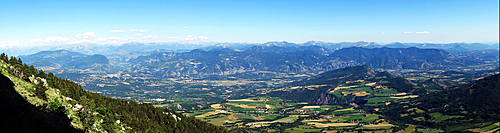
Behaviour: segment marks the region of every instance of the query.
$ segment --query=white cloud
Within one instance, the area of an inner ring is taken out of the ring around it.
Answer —
[[[182,28],[189,28],[186,26],[184,27]]]
[[[137,30],[129,30],[132,32],[149,32],[149,30],[144,30],[141,29]]]
[[[114,40],[128,40],[126,38],[114,37],[109,37],[109,39]]]
[[[110,39],[107,38],[98,38],[93,41],[95,42],[100,42],[105,41]]]
[[[404,34],[413,34],[411,33],[420,34],[427,34],[431,33],[426,31],[418,32],[413,32],[407,31],[409,32],[404,32]]]
[[[202,40],[207,39],[208,39],[208,37],[202,36],[198,36],[198,39]]]
[[[428,34],[430,32],[424,31],[422,32],[414,32],[417,34]]]
[[[38,38],[34,39],[26,42],[34,43],[39,42],[44,42],[46,41]]]
[[[168,37],[168,39],[178,39],[178,37]]]
[[[28,41],[26,42],[32,43],[47,42],[62,42],[70,40],[69,38],[65,38],[61,36],[51,36],[45,39],[46,40],[42,39],[39,39],[39,38]]]
[[[188,38],[192,37],[192,35],[188,35],[188,36],[185,37]]]
[[[79,38],[90,38],[94,37],[94,32],[86,32],[84,33],[78,34],[74,37]]]
[[[9,47],[15,46],[19,46],[19,44],[20,44],[18,40],[15,41],[9,40],[5,41],[0,41],[0,48]]]
[[[145,35],[141,33],[137,33],[139,34],[135,34],[135,36],[140,36]]]
[[[149,35],[141,37],[145,39],[150,38],[157,38],[157,36]]]
[[[65,38],[61,36],[57,36],[53,37],[55,36],[51,36],[46,39],[46,40],[50,42],[59,42],[68,41],[69,39],[70,38]],[[93,37],[93,32],[92,35]]]
[[[126,30],[112,30],[109,32],[113,33],[117,33],[126,32]]]
[[[87,39],[81,39],[79,40],[73,40],[68,42],[68,44],[74,44],[87,43],[91,41]]]

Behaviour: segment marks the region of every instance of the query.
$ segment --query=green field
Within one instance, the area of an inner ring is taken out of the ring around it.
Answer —
[[[189,116],[194,116],[203,114],[214,110],[212,109],[203,109],[205,110],[200,110],[196,111],[193,113],[186,113],[188,117]]]
[[[431,116],[434,117],[434,121],[433,119],[432,122],[436,122],[438,123],[445,120],[453,118],[458,118],[463,117],[465,116],[454,116],[444,115],[440,113],[430,113]]]
[[[434,129],[417,129],[417,132],[428,133],[433,133],[444,132],[446,131]]]
[[[349,115],[345,118],[344,119],[349,121],[354,120],[365,118],[364,114],[353,114]]]
[[[362,118],[363,119],[359,122],[372,122],[380,118],[378,117],[381,115],[375,114],[366,114],[366,117]]]
[[[374,103],[372,104],[383,102],[392,101],[395,99],[388,97],[373,97],[375,98],[370,98],[366,99],[369,101],[366,103]]]
[[[482,129],[489,130],[495,129],[496,128],[500,126],[497,126],[499,125],[494,124],[487,126],[482,128]]]
[[[263,117],[264,119],[269,120],[274,120],[279,116],[284,116],[282,115],[270,115]]]
[[[324,129],[318,128],[317,128],[305,125],[299,125],[298,127],[290,128],[286,129],[285,132],[294,133],[301,133],[316,132],[320,132]]]

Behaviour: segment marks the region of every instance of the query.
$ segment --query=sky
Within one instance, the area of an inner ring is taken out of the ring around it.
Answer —
[[[148,43],[167,42],[223,42],[262,43],[270,41],[284,41],[301,43],[313,40],[329,42],[348,42],[363,41],[383,43],[399,42],[434,43],[451,43],[455,42],[478,43],[499,43],[499,0],[380,0],[374,1],[366,0],[268,0],[264,1],[254,0],[235,0],[183,1],[151,0],[131,1],[127,0],[115,1],[72,0],[66,1],[42,1],[38,0],[28,1],[23,0],[9,1],[0,0],[0,47],[88,44],[117,45],[132,42]]]

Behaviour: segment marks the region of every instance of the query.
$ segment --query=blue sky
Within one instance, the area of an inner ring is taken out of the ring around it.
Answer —
[[[399,0],[368,1],[348,0],[339,1],[331,0],[321,1],[305,0],[301,1],[285,0],[260,1],[254,0],[200,1],[91,1],[74,1],[0,1],[0,47],[11,46],[63,45],[76,44],[105,44],[116,45],[128,42],[165,42],[188,41],[221,42],[242,42],[261,43],[269,41],[286,41],[300,43],[312,40],[331,42],[342,42],[365,41],[384,43],[397,42],[427,42],[440,43],[461,42],[472,43],[476,42],[485,43],[499,42],[499,0],[493,0],[455,0],[451,1],[439,0],[417,0],[413,1]]]

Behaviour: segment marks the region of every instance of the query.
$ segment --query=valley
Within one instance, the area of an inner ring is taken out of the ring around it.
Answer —
[[[392,132],[402,130],[412,130],[441,132],[459,129],[445,126],[438,127],[424,126],[420,123],[402,122],[385,114],[390,109],[405,103],[409,103],[424,96],[445,91],[480,80],[492,75],[498,74],[498,52],[490,50],[455,51],[449,52],[437,49],[399,48],[373,48],[351,47],[329,51],[326,47],[314,46],[307,47],[278,42],[261,46],[247,46],[247,50],[223,49],[213,48],[209,51],[198,49],[185,52],[175,52],[164,50],[127,52],[123,50],[105,55],[104,58],[94,58],[90,61],[80,62],[89,57],[103,57],[99,55],[90,56],[64,50],[40,52],[34,55],[22,56],[23,61],[27,62],[63,78],[70,79],[89,92],[113,98],[149,104],[161,109],[170,109],[188,116],[237,132],[355,132],[359,131],[376,132]],[[413,120],[423,120],[429,117],[437,119],[429,122],[441,123],[463,118],[463,115],[454,115],[443,112],[433,112],[429,113],[421,108],[406,108],[407,113],[398,113],[402,117],[411,116]],[[422,113],[430,115],[424,117],[417,115]],[[66,64],[81,64],[76,67]],[[477,128],[482,126],[472,126],[469,128]],[[433,57],[427,58],[430,53]]]

